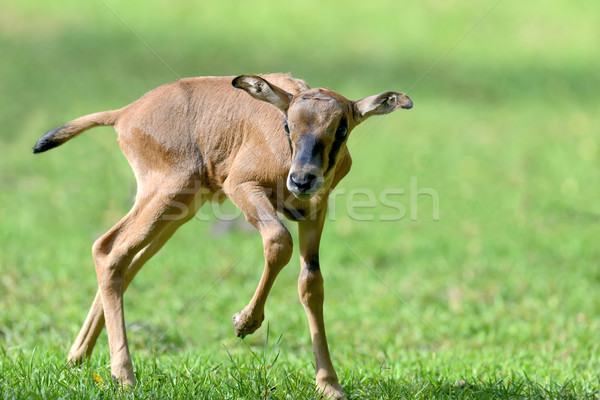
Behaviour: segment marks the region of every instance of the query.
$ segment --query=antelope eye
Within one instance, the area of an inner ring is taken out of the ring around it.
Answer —
[[[336,131],[336,138],[342,139],[346,137],[348,131],[347,126],[345,122],[345,120],[342,120]]]
[[[287,119],[284,123],[284,129],[287,135],[291,134],[290,133],[289,127],[287,121]]]

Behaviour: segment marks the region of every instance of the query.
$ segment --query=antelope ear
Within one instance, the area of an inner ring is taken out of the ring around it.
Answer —
[[[381,115],[390,113],[400,108],[409,109],[413,106],[412,100],[406,94],[390,91],[371,96],[355,102],[355,107],[360,117],[359,123],[363,121],[367,118],[373,115]]]
[[[273,105],[280,109],[286,115],[291,100],[293,96],[286,91],[270,83],[261,77],[254,75],[242,75],[233,79],[232,84],[235,88],[242,89],[258,100],[264,101]]]

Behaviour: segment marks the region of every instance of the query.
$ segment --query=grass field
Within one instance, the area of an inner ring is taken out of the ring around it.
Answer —
[[[349,144],[354,161],[352,172],[339,186],[322,241],[321,264],[325,281],[325,314],[332,357],[350,399],[445,398],[477,399],[556,398],[600,398],[600,203],[598,198],[600,183],[600,55],[598,51],[600,3],[591,0],[538,3],[454,1],[290,2],[147,2],[7,0],[0,5],[0,145],[0,398],[158,398],[294,399],[315,398],[313,354],[306,319],[297,295],[298,256],[282,271],[268,300],[264,326],[243,341],[236,338],[229,318],[250,299],[263,269],[261,237],[238,223],[222,224],[208,204],[197,218],[188,223],[140,273],[125,296],[128,330],[139,386],[120,392],[111,381],[106,336],[102,333],[91,361],[78,370],[66,366],[66,355],[97,289],[90,249],[92,242],[121,218],[132,204],[136,183],[110,128],[98,128],[51,152],[35,157],[29,153],[39,135],[83,114],[124,106],[154,87],[186,76],[229,75],[282,71],[357,99],[388,90],[408,91],[416,107],[366,122],[352,133]],[[374,206],[356,208],[356,201],[370,201],[367,189],[375,196]],[[379,201],[381,194],[393,192],[394,208]],[[217,213],[233,213],[228,203]]]

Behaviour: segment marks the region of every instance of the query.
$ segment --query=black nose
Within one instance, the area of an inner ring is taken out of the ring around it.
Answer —
[[[314,185],[316,179],[316,175],[309,173],[302,176],[292,173],[290,176],[290,180],[293,185],[301,192],[305,192],[311,189]]]

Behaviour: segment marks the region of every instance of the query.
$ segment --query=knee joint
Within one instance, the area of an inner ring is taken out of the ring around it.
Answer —
[[[266,235],[264,239],[264,249],[266,262],[273,265],[278,265],[282,267],[288,263],[291,257],[293,249],[293,243],[291,235],[288,230],[283,227],[279,227],[279,228]]]
[[[323,281],[322,275],[317,263],[316,269],[314,265],[310,266],[307,262],[307,265],[303,266],[298,282],[298,289],[301,302],[305,306],[312,307],[319,304],[322,304],[324,296]]]

